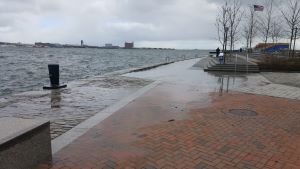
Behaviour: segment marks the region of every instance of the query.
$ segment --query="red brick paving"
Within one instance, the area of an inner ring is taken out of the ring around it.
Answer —
[[[193,169],[229,169],[233,168],[244,169],[259,169],[263,168],[270,169],[300,169],[300,101],[283,99],[239,93],[231,93],[221,96],[217,93],[204,94],[200,92],[204,90],[189,86],[164,84],[157,87],[138,99],[126,106],[116,113],[93,128],[54,156],[52,169],[103,168],[153,169],[157,168],[172,169],[176,168]],[[259,115],[250,117],[235,116],[227,112],[232,109],[244,109],[256,111]],[[50,168],[46,166],[42,168]]]

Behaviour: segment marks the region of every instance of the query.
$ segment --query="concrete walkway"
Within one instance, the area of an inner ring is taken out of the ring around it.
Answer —
[[[53,167],[45,165],[40,167],[57,169],[66,168],[82,168],[86,169],[93,168],[116,168],[153,169],[157,168],[216,169],[230,169],[234,168],[245,169],[259,169],[263,168],[270,169],[280,168],[289,169],[300,169],[300,101],[239,92],[235,89],[243,87],[269,85],[267,81],[259,75],[246,76],[242,75],[207,74],[202,69],[192,66],[199,60],[190,60],[173,64],[148,71],[128,74],[124,76],[143,78],[160,81],[158,85],[120,109],[106,119],[92,127],[83,135],[54,155]]]

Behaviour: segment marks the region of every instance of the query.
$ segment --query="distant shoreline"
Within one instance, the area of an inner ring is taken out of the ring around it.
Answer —
[[[148,47],[132,48],[128,48],[117,46],[100,46],[80,45],[65,44],[53,43],[43,43],[39,42],[34,44],[14,43],[6,42],[0,42],[0,47],[20,47],[37,48],[79,48],[83,49],[85,48],[92,49],[90,48],[99,49],[136,49],[153,50],[177,50],[174,48],[152,48]]]

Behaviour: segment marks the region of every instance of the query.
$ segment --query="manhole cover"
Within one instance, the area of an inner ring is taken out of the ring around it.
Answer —
[[[257,116],[257,113],[255,111],[244,109],[232,109],[228,111],[228,114],[231,114],[237,116],[243,116],[248,117]]]

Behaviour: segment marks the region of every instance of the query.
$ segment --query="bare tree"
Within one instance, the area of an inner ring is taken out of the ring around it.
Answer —
[[[282,15],[286,23],[289,30],[290,35],[289,52],[289,58],[291,55],[291,51],[296,28],[299,26],[300,22],[300,5],[298,0],[288,0],[288,1],[287,5],[285,9],[281,10]]]
[[[243,11],[242,13],[241,6],[241,1],[239,0],[231,0],[230,3],[228,11],[229,25],[229,30],[230,48],[231,53],[234,49],[235,43],[237,40],[238,35],[239,31],[239,27],[241,22]]]
[[[278,43],[278,41],[283,35],[283,28],[281,22],[281,20],[273,20],[271,24],[270,31],[270,36],[272,40],[273,43]]]
[[[225,4],[220,7],[219,11],[220,11],[217,16],[216,20],[216,24],[218,35],[218,39],[221,44],[223,47],[223,51],[225,51],[227,46],[227,34],[228,30],[227,30],[229,26],[229,20],[228,13],[229,7],[227,2],[225,2]]]
[[[244,39],[246,43],[245,42],[246,45],[247,50],[249,48],[250,34],[249,28],[247,24],[246,23],[243,27],[242,36]]]
[[[244,33],[243,34],[244,38],[246,38],[247,45],[247,49],[252,49],[252,46],[253,40],[257,33],[257,20],[255,16],[255,11],[253,5],[249,5],[248,10],[249,8],[249,10],[245,18],[246,19],[245,22],[243,29],[244,29]]]
[[[262,38],[265,44],[267,43],[270,36],[270,32],[271,26],[273,19],[273,10],[274,0],[266,0],[265,7],[266,10],[265,11],[259,18],[259,30],[262,36]]]

